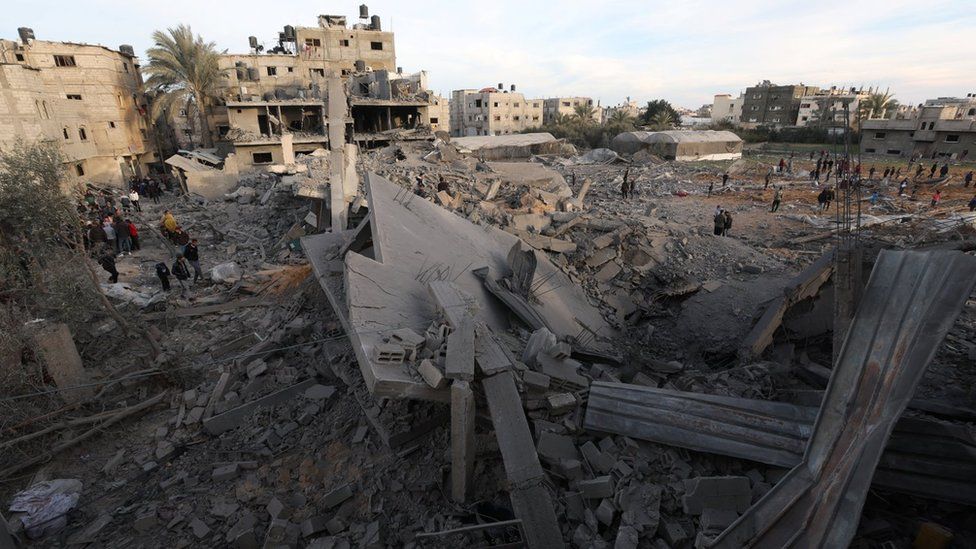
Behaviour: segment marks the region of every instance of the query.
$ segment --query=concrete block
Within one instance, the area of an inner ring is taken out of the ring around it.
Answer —
[[[238,467],[237,463],[230,464],[215,468],[212,473],[212,479],[216,482],[220,482],[233,479],[238,476]]]
[[[210,528],[202,521],[198,518],[193,518],[189,524],[193,534],[198,540],[204,538],[210,534]]]
[[[609,499],[603,499],[595,512],[597,519],[606,526],[611,526],[616,514],[616,510]]]
[[[580,456],[579,452],[576,448],[573,438],[544,430],[538,438],[537,451],[540,457],[552,463],[557,463],[563,460],[578,460]]]
[[[337,506],[353,496],[351,485],[347,484],[335,489],[326,494],[321,501],[321,504],[328,509]]]
[[[682,500],[685,514],[699,515],[707,508],[723,510],[732,510],[742,514],[751,504],[751,489],[749,479],[745,477],[729,476],[725,477],[701,477],[684,480],[686,492]]]
[[[475,338],[475,329],[474,324],[470,317],[464,317],[457,328],[447,337],[447,354],[445,362],[445,378],[469,381],[474,380]]]
[[[706,508],[702,513],[700,519],[701,530],[708,536],[714,536],[722,532],[738,518],[738,513],[733,510],[727,509]]]
[[[579,481],[576,488],[581,492],[583,498],[592,499],[599,499],[612,497],[614,492],[614,485],[612,479],[608,474],[594,479]]]
[[[330,398],[336,391],[335,386],[327,386],[319,384],[316,384],[305,390],[303,394],[304,397],[313,400],[324,400]]]
[[[402,346],[394,344],[385,344],[381,343],[376,345],[373,350],[373,357],[376,362],[380,364],[400,364],[404,362],[406,358],[406,352]]]
[[[72,337],[69,327],[64,323],[42,326],[33,337],[34,346],[46,372],[59,388],[74,387],[90,384],[90,378],[85,368]],[[84,387],[61,391],[59,395],[65,402],[72,404],[85,401],[93,397],[95,393],[96,387]]]
[[[617,535],[614,542],[613,549],[637,549],[639,542],[639,533],[634,527],[626,525],[621,525],[618,529]]]
[[[420,362],[420,366],[418,368],[418,372],[428,385],[436,389],[441,389],[446,387],[450,381],[438,367],[429,359],[425,359]]]
[[[522,371],[522,379],[527,389],[537,392],[544,392],[549,389],[551,378],[547,375],[530,370]]]
[[[303,537],[308,538],[313,536],[327,529],[328,518],[320,515],[309,518],[302,522],[301,526],[301,530]]]
[[[689,538],[688,532],[677,520],[663,516],[659,526],[659,535],[672,547],[678,547]]]
[[[609,473],[615,464],[615,461],[600,450],[597,447],[591,440],[581,445],[580,450],[585,460],[594,471],[601,473]]]
[[[272,520],[282,517],[287,507],[276,497],[272,497],[266,507],[267,512]]]
[[[546,405],[550,412],[555,414],[566,413],[575,408],[577,404],[577,400],[574,394],[570,393],[554,393],[556,394],[551,394],[546,397]]]

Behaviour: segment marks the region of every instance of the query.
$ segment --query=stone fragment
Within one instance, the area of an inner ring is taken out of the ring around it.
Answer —
[[[577,488],[581,493],[584,498],[591,499],[599,499],[612,497],[614,489],[613,482],[609,475],[605,475],[594,479],[579,481],[577,484]]]
[[[212,479],[216,482],[220,482],[233,479],[238,476],[238,467],[237,463],[233,463],[215,468],[212,473]]]

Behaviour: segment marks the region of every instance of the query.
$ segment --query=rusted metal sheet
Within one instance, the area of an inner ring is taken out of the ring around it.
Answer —
[[[957,252],[882,252],[876,263],[858,311],[848,331],[802,462],[710,545],[717,548],[847,547],[855,532],[870,483],[892,429],[909,402],[924,371],[976,285],[976,258]]]
[[[767,401],[685,392],[618,383],[594,382],[590,389],[584,424],[588,430],[612,433],[693,450],[735,457],[782,467],[793,467],[800,463],[818,412],[817,408]],[[976,505],[976,438],[969,430],[952,424],[926,419],[902,418],[895,427],[874,477],[873,486],[899,492]]]

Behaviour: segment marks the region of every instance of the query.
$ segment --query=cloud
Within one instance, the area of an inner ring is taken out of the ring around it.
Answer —
[[[736,93],[761,80],[814,85],[857,85],[889,87],[903,103],[918,103],[927,98],[975,92],[976,57],[966,42],[976,19],[969,0],[876,0],[808,2],[765,0],[736,3],[696,0],[681,2],[614,0],[597,4],[580,0],[531,2],[504,0],[487,3],[377,0],[369,3],[370,11],[381,16],[384,28],[396,31],[398,64],[409,70],[427,69],[432,87],[447,96],[451,90],[515,83],[528,96],[585,95],[610,106],[629,96],[642,102],[660,97],[691,108],[710,102],[714,93]],[[283,25],[314,25],[323,5],[309,0],[270,3],[256,0],[219,1],[169,0],[162,6],[157,0],[98,0],[70,3],[47,1],[8,0],[2,35],[16,37],[16,26],[33,26],[39,38],[100,43],[114,47],[127,42],[143,52],[153,30],[186,23],[220,48],[245,52],[250,34],[270,45]],[[359,2],[328,5],[330,10],[355,20]]]

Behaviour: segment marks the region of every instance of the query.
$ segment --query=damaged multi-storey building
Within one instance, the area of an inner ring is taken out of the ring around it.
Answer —
[[[115,50],[103,46],[61,41],[37,40],[32,28],[18,28],[19,40],[0,40],[0,148],[9,148],[19,139],[51,141],[60,144],[65,158],[65,171],[70,181],[119,184],[131,177],[148,174],[149,165],[157,160],[147,113],[148,106],[137,59],[132,46],[124,45]]]
[[[452,91],[450,106],[450,132],[452,136],[460,137],[467,136],[488,136],[518,133],[530,128],[541,126],[544,122],[543,105],[544,99],[526,99],[522,93],[516,91],[516,85],[511,85],[510,90],[505,90],[504,83],[499,83],[496,88],[489,87],[478,90],[466,89]]]
[[[274,47],[266,47],[253,36],[248,39],[249,53],[220,55],[219,63],[224,75],[216,106],[210,116],[210,129],[217,137],[217,148],[222,154],[235,153],[240,169],[247,170],[284,162],[295,153],[309,153],[328,144],[326,126],[329,76],[342,77],[346,97],[338,100],[349,102],[353,142],[366,147],[387,144],[395,132],[400,139],[429,139],[431,126],[444,123],[442,101],[429,91],[426,71],[407,74],[397,65],[393,32],[383,30],[379,15],[369,16],[367,6],[361,6],[360,17],[364,22],[348,26],[346,16],[320,15],[316,27],[286,25],[280,32]],[[290,135],[292,151],[283,150],[283,137]]]
[[[964,98],[941,98],[928,100],[908,118],[874,119],[862,121],[863,132],[861,145],[863,153],[905,157],[919,156],[925,158],[964,161],[976,152],[976,94],[970,94]]]

